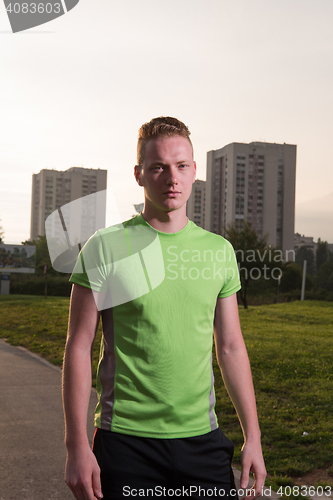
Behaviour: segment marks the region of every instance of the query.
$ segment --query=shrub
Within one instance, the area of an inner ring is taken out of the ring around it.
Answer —
[[[33,295],[45,295],[45,277],[36,275],[17,275],[11,274],[10,294]],[[68,276],[61,277],[47,276],[47,295],[52,296],[60,296],[69,297],[70,295],[72,284],[68,280]]]

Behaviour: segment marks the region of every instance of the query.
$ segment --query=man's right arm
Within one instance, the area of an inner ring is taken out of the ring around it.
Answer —
[[[102,497],[100,478],[100,470],[96,459],[90,448],[87,433],[87,414],[91,390],[91,381],[92,377],[91,362],[92,348],[99,320],[99,313],[91,290],[76,284],[72,288],[69,322],[63,369],[63,399],[65,418],[65,440],[67,451],[67,456],[65,480],[77,500],[94,500]]]

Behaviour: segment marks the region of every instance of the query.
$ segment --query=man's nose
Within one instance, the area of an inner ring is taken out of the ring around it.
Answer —
[[[167,183],[171,185],[178,184],[178,172],[177,168],[174,168],[170,167],[169,171],[168,169],[168,174]]]

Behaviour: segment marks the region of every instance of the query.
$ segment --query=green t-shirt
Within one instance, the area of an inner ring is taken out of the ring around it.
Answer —
[[[95,416],[95,427],[131,435],[162,438],[190,437],[204,434],[217,428],[217,420],[214,410],[215,400],[212,364],[213,324],[217,298],[229,297],[240,289],[239,275],[235,255],[231,244],[222,237],[204,230],[189,221],[181,231],[174,233],[163,233],[152,228],[140,214],[121,225],[99,230],[87,243],[82,251],[70,280],[74,283],[91,288],[94,292],[96,303],[102,315],[103,333],[97,377],[98,403]]]

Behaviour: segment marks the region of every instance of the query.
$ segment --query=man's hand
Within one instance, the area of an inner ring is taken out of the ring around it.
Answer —
[[[249,471],[253,473],[255,481],[254,484],[248,492],[248,496],[250,496],[252,500],[261,496],[267,474],[266,471],[260,442],[254,443],[247,441],[245,442],[242,448],[241,455],[241,461],[242,471],[240,484],[242,489],[246,489],[249,482]]]
[[[77,500],[89,500],[102,499],[103,497],[100,478],[100,470],[95,456],[88,446],[83,450],[68,451],[65,475],[65,481],[68,486]]]

